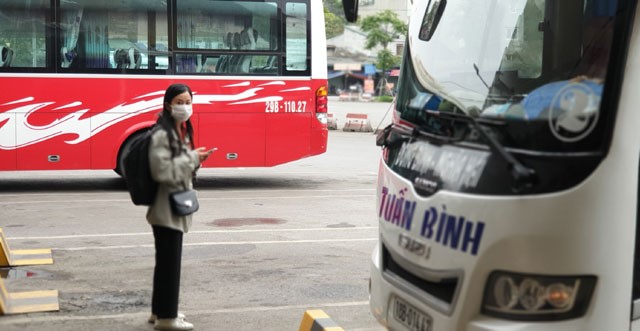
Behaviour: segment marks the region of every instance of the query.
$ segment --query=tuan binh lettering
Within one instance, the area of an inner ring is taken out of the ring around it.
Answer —
[[[475,222],[467,219],[463,216],[458,216],[447,213],[446,207],[444,204],[439,212],[434,206],[427,209],[424,214],[420,235],[425,238],[453,249],[468,252],[473,255],[477,255],[478,250],[480,246],[485,225],[482,221]]]
[[[416,205],[415,201],[407,200],[404,196],[407,191],[407,188],[402,189],[396,194],[389,194],[389,190],[387,187],[383,187],[382,189],[379,217],[390,223],[410,231]]]

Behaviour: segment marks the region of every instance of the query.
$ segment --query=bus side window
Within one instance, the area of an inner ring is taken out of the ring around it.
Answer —
[[[307,38],[308,27],[307,26],[308,22],[307,5],[303,3],[286,3],[286,29],[285,33],[286,51],[286,70],[302,72],[309,70],[307,66],[308,50],[309,44]]]
[[[115,1],[97,2],[93,0],[62,1],[61,4],[58,58],[60,68],[67,68],[76,72],[136,73],[145,73],[140,70],[168,70],[168,58],[167,51],[162,49],[162,45],[168,45],[168,24],[166,16],[166,5],[155,1],[144,2],[134,1],[123,3]]]
[[[197,64],[197,60],[196,55],[188,54],[176,54],[176,73],[196,73]]]
[[[106,69],[110,67],[109,38],[109,18],[105,10],[81,7],[67,10],[63,10],[61,28],[62,43],[61,54],[61,67],[77,70],[90,69]]]
[[[176,72],[203,74],[213,71],[206,69],[215,65],[215,74],[247,74],[258,73],[263,70],[270,55],[276,55],[278,42],[281,32],[278,2],[252,2],[250,7],[243,1],[229,1],[211,0],[204,2],[177,2],[176,47],[185,52],[176,57]],[[196,51],[200,51],[207,56],[199,58]],[[207,61],[211,56],[215,59],[213,65]]]
[[[50,1],[19,2],[13,1],[0,1],[0,45],[0,70],[6,70],[9,68],[46,68],[46,19],[51,15]],[[12,69],[12,71],[18,71],[22,69]]]
[[[9,47],[5,46],[0,46],[0,67],[10,67],[14,56],[14,53]]]
[[[135,69],[139,69],[141,65],[141,55],[139,51],[134,48],[127,49],[117,49],[114,54],[115,64],[116,62],[116,68],[121,69],[128,68]]]
[[[223,73],[228,72],[229,60],[229,56],[225,55],[222,55],[218,61],[216,67],[216,72]]]

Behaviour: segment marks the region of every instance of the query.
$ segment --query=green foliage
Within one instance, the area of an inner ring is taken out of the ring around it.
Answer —
[[[377,61],[376,66],[386,72],[387,70],[400,65],[401,60],[401,56],[396,56],[390,51],[386,49],[382,49],[377,55]]]
[[[328,11],[332,13],[338,17],[343,19],[343,23],[344,21],[344,11],[342,5],[342,1],[340,0],[323,0],[323,4],[325,9],[325,13]]]
[[[387,95],[383,95],[375,98],[375,101],[380,102],[392,102],[394,98],[393,96]]]
[[[407,31],[407,25],[392,11],[386,10],[377,14],[360,19],[360,26],[363,31],[367,33],[367,39],[365,47],[371,49],[379,45],[386,49],[389,43],[398,38],[405,35]]]
[[[328,39],[342,34],[344,31],[345,22],[343,18],[331,12],[326,8],[324,10],[325,20],[326,38]]]

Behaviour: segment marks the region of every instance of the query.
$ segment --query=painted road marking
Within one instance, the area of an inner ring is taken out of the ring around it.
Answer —
[[[273,306],[263,307],[265,306],[242,307],[227,309],[195,310],[191,310],[187,313],[191,316],[219,314],[240,314],[258,312],[262,312],[286,310],[295,310],[308,309],[308,307],[331,308],[346,307],[369,306],[369,301],[355,301],[351,302],[317,303],[294,305]],[[102,320],[135,319],[139,319],[148,317],[148,311],[143,312],[106,315],[78,316],[72,316],[56,314],[54,315],[43,315],[28,317],[14,317],[3,319],[3,324],[22,324],[34,322],[61,321],[81,321]]]
[[[247,241],[225,242],[212,242],[190,243],[184,243],[183,246],[186,247],[211,246],[236,245],[253,245],[276,244],[286,244],[329,243],[352,242],[375,241],[379,239],[375,237],[373,238],[341,239],[329,239],[307,240],[264,241]],[[139,245],[127,245],[105,246],[96,246],[74,247],[64,248],[66,247],[54,248],[52,250],[67,251],[101,250],[116,249],[126,249],[149,248],[154,248],[154,244],[143,244]]]
[[[334,231],[368,230],[377,230],[378,226],[363,226],[359,227],[343,227],[329,228],[325,227],[311,228],[299,228],[277,229],[252,229],[230,230],[210,230],[190,231],[187,235],[200,234],[218,234],[241,233],[258,233],[271,232],[275,233],[280,232],[299,232]],[[135,233],[122,233],[100,234],[61,235],[57,236],[39,236],[17,237],[12,237],[6,239],[10,240],[50,240],[73,239],[91,238],[110,237],[142,236],[148,236],[152,235],[152,232],[139,232]]]
[[[246,196],[234,198],[216,198],[198,197],[198,201],[212,201],[251,200],[262,200],[285,199],[308,199],[312,198],[316,199],[331,198],[347,198],[351,199],[364,197],[368,198],[375,197],[375,194],[369,194],[365,195],[309,195],[287,196],[268,196],[256,197]],[[60,203],[63,200],[36,200],[34,201],[8,201],[0,202],[0,205],[36,204]],[[86,202],[132,202],[129,198],[125,199],[94,199],[74,200],[75,204]]]
[[[240,193],[244,194],[257,193],[265,193],[300,192],[336,192],[336,189],[287,189],[255,190],[204,190],[196,188],[199,193],[222,193],[226,194],[231,193]],[[20,194],[0,194],[0,197],[45,197],[50,196],[60,198],[61,194],[59,193],[24,193]],[[94,194],[102,196],[107,192],[91,193],[93,192],[84,192],[82,193],[65,193],[64,197],[73,196],[87,196],[87,194]],[[357,189],[340,189],[339,192],[360,192],[362,191],[375,192],[376,188],[367,188]],[[111,195],[126,195],[126,190],[121,192],[112,192]]]

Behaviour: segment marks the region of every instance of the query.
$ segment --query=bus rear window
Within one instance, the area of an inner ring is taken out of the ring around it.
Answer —
[[[289,71],[303,71],[307,70],[308,43],[307,42],[307,22],[308,18],[307,13],[307,8],[306,4],[300,3],[286,3],[286,69]]]

